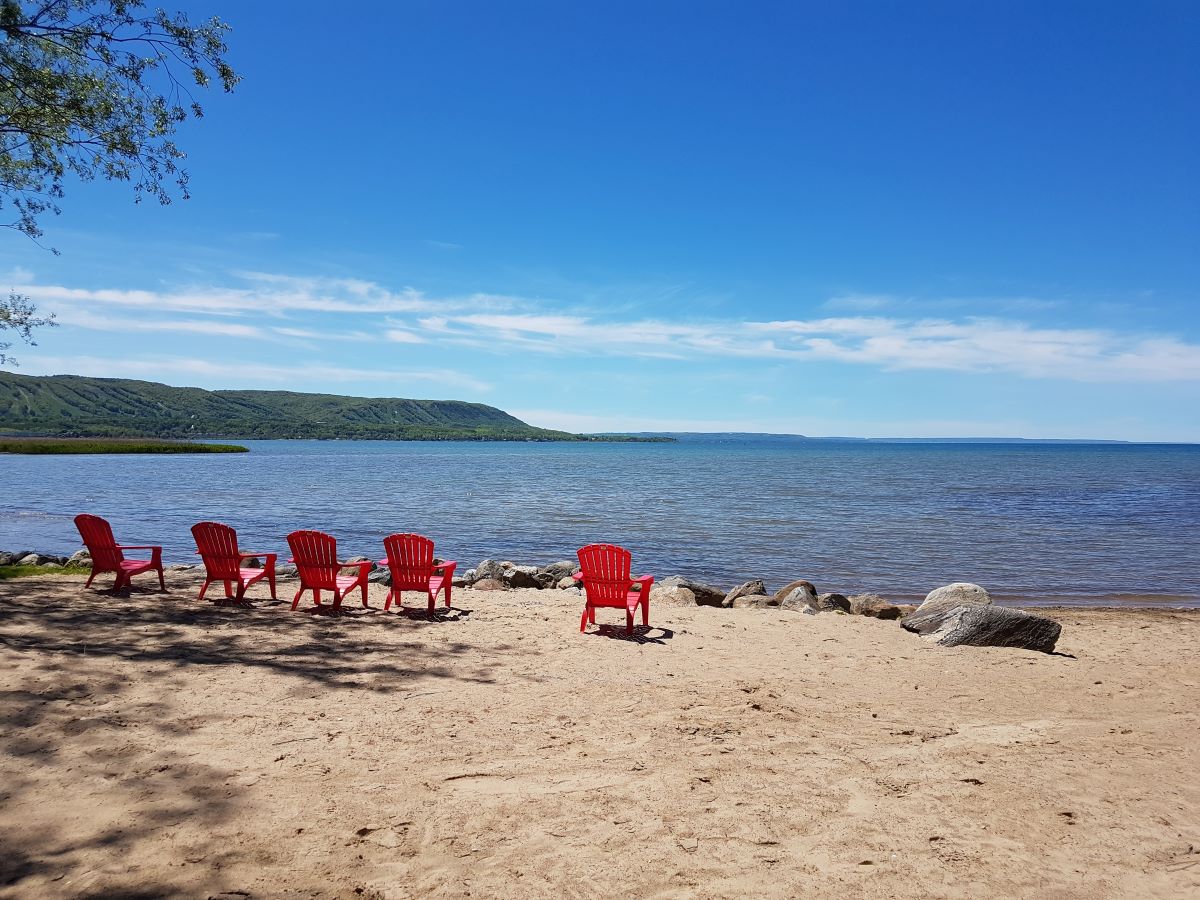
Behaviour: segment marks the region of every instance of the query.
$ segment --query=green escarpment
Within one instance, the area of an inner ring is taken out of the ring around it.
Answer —
[[[391,398],[366,398],[281,391],[216,391],[176,387],[152,382],[64,375],[28,377],[0,371],[0,434],[30,434],[56,436],[190,438],[202,437],[407,439],[424,440],[577,440],[576,435],[533,427],[495,407],[475,403]]]

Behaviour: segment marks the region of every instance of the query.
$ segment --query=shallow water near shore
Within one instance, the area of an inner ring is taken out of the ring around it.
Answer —
[[[823,591],[875,591],[897,600],[916,598],[951,580],[983,583],[999,600],[1036,604],[1200,606],[1200,445],[928,444],[782,441],[747,438],[656,444],[598,444],[242,441],[252,452],[227,456],[0,457],[5,490],[0,499],[0,549],[69,553],[80,544],[71,518],[84,511],[106,516],[123,543],[162,543],[167,562],[195,562],[189,526],[207,518],[235,525],[244,549],[285,554],[288,531],[316,527],[338,536],[341,554],[382,557],[381,538],[394,531],[417,531],[433,537],[441,554],[468,568],[486,556],[536,565],[573,557],[576,548],[591,541],[617,542],[633,550],[635,568],[661,577],[679,573],[725,586],[762,577],[770,590],[796,578],[809,578]]]

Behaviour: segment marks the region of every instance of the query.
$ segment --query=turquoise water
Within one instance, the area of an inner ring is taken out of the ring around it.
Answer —
[[[167,561],[195,562],[189,529],[196,520],[215,519],[237,526],[245,549],[284,552],[289,530],[315,527],[337,535],[341,553],[381,556],[381,538],[392,531],[418,531],[435,539],[439,553],[469,567],[485,556],[538,564],[571,557],[582,543],[611,540],[633,550],[635,568],[659,576],[681,573],[726,586],[762,577],[771,588],[804,576],[823,590],[873,590],[898,599],[921,596],[934,587],[957,579],[979,582],[1000,597],[1027,602],[1128,602],[1133,595],[1151,595],[1161,604],[1200,606],[1200,447],[1172,445],[905,444],[744,440],[686,440],[676,444],[404,443],[247,441],[251,454],[180,456],[1,456],[0,548],[66,553],[79,547],[72,517],[83,510],[109,518],[121,542],[164,544]]]

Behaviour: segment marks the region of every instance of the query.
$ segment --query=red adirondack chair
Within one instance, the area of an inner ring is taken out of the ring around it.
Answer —
[[[398,607],[402,606],[401,594],[403,590],[424,591],[428,598],[428,614],[433,615],[437,593],[444,590],[445,607],[451,606],[452,578],[457,562],[450,561],[434,565],[434,542],[423,535],[405,533],[391,534],[384,539],[386,558],[379,561],[381,565],[387,565],[391,573],[392,584],[385,605],[385,611],[390,609],[393,599]]]
[[[588,623],[595,624],[595,609],[600,608],[617,608],[626,610],[626,629],[628,634],[633,634],[634,612],[640,604],[642,611],[642,625],[648,627],[650,591],[654,580],[653,576],[630,577],[631,555],[628,550],[612,544],[593,544],[581,548],[577,554],[582,569],[572,577],[583,582],[586,599],[580,630],[585,631]],[[635,585],[641,586],[637,591],[633,589]]]
[[[230,526],[216,522],[199,522],[191,528],[197,547],[197,552],[202,558],[206,571],[206,576],[197,598],[202,601],[210,584],[214,581],[223,581],[227,600],[231,597],[232,585],[237,584],[236,600],[241,601],[248,587],[265,578],[269,581],[271,599],[276,599],[275,568],[277,554],[252,553],[239,551],[236,531]],[[241,561],[253,557],[264,557],[263,569],[241,567]]]
[[[110,525],[104,518],[87,514],[75,516],[75,523],[92,559],[92,570],[84,586],[89,587],[98,573],[115,573],[114,591],[119,591],[128,586],[132,577],[147,571],[157,571],[162,591],[166,591],[161,556],[162,546],[146,545],[117,545]],[[151,549],[151,560],[139,560],[125,559],[123,550]]]
[[[305,590],[312,590],[315,604],[320,607],[320,590],[331,590],[334,595],[334,609],[340,609],[343,598],[356,587],[361,588],[363,606],[368,607],[368,576],[372,565],[371,561],[351,562],[341,562],[337,560],[336,539],[329,535],[315,530],[299,530],[288,535],[288,543],[293,555],[289,561],[296,564],[301,584],[293,601],[292,610],[296,609],[302,594]],[[340,570],[348,567],[358,567],[358,575],[341,575]]]

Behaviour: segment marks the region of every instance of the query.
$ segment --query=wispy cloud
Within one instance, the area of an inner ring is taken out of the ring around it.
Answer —
[[[425,245],[438,250],[451,251],[462,249],[462,245],[457,243],[430,239],[426,239],[421,242]]]
[[[1170,334],[1116,332],[1094,328],[1037,326],[1013,317],[918,317],[898,315],[886,296],[845,295],[840,304],[881,311],[865,314],[775,320],[647,318],[622,310],[555,309],[552,303],[499,294],[435,297],[410,287],[394,292],[372,281],[242,272],[236,288],[207,286],[159,290],[79,289],[31,283],[18,288],[49,309],[59,309],[63,323],[104,330],[180,331],[248,338],[361,341],[457,346],[490,353],[535,353],[546,356],[588,355],[711,363],[728,357],[782,362],[834,362],[896,371],[917,370],[1006,374],[1087,382],[1200,381],[1200,345]],[[138,310],[136,324],[111,314],[113,309]],[[303,317],[313,314],[337,314],[317,324]],[[272,324],[269,316],[301,321]]]

